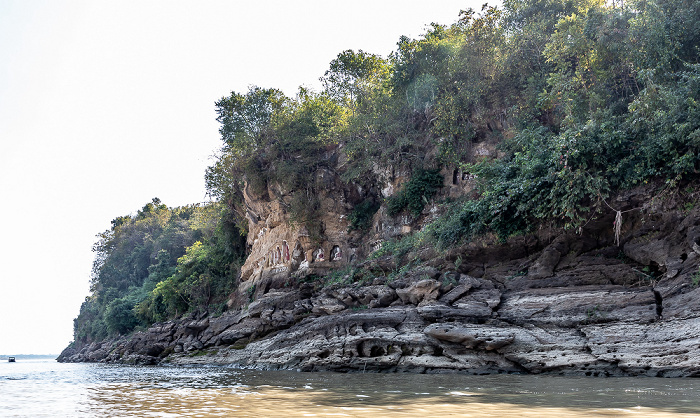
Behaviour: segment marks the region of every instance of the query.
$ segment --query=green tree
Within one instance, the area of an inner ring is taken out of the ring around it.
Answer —
[[[330,67],[321,79],[325,90],[332,97],[351,109],[354,115],[357,106],[361,106],[370,94],[372,89],[386,81],[389,69],[387,61],[377,55],[360,51],[347,50],[342,52],[330,63]]]
[[[230,293],[233,279],[245,251],[245,237],[240,235],[236,229],[229,213],[222,204],[194,205],[177,208],[169,208],[157,199],[153,199],[135,214],[116,218],[109,230],[102,233],[94,247],[95,259],[91,284],[91,294],[82,305],[80,313],[74,324],[76,341],[86,342],[98,340],[112,334],[123,334],[129,332],[139,325],[148,325],[157,320],[163,320],[192,308],[208,309],[208,305],[221,303]],[[196,269],[208,277],[206,286],[211,292],[211,297],[204,298],[194,285],[189,284],[192,280],[174,280],[186,273],[181,261],[196,241],[200,243],[202,254],[197,258]],[[187,297],[184,308],[168,309],[164,301],[165,289]]]
[[[274,113],[282,107],[285,100],[283,93],[276,89],[265,89],[255,86],[251,86],[246,94],[232,92],[230,96],[222,98],[216,102],[217,121],[222,124],[219,131],[229,151],[240,156],[247,156],[261,148],[264,144],[263,137]]]
[[[120,298],[114,300],[108,304],[105,310],[105,322],[109,331],[113,333],[125,334],[133,330],[137,326],[139,322],[133,311],[134,303],[125,298]]]

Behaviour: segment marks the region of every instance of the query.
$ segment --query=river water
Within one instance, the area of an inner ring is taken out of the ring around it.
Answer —
[[[15,363],[0,362],[0,417],[210,417],[233,416],[413,416],[584,417],[633,416],[637,417],[700,416],[700,379],[608,378],[502,375],[482,376],[454,375],[298,373],[243,370],[225,367],[158,367],[85,364],[61,364],[51,360],[19,360]]]

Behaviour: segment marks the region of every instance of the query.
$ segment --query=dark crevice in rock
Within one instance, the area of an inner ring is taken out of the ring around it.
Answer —
[[[508,361],[511,365],[511,367],[512,367],[519,371],[515,373],[518,373],[527,374],[531,373],[531,370],[521,363],[518,359],[513,356],[509,355],[504,355],[503,358]]]
[[[658,318],[662,318],[663,306],[663,299],[659,291],[652,289],[654,295],[656,307],[656,314]]]

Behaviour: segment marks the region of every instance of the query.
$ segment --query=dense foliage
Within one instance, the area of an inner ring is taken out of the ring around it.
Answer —
[[[75,322],[75,341],[90,341],[102,339],[110,335],[127,333],[140,325],[147,325],[195,309],[211,309],[222,303],[234,287],[237,268],[243,255],[244,243],[221,204],[195,205],[170,209],[156,198],[134,214],[113,219],[110,229],[98,235],[99,239],[93,249],[96,254],[91,283],[91,294],[85,301]]]
[[[700,164],[700,117],[698,101],[700,97],[700,1],[629,2],[625,8],[606,6],[597,2],[566,3],[554,22],[530,20],[512,27],[522,14],[536,6],[550,6],[541,2],[506,3],[501,25],[512,30],[503,40],[504,59],[515,60],[525,52],[517,50],[531,38],[542,34],[528,33],[528,27],[551,28],[538,51],[539,64],[529,70],[527,79],[509,81],[523,93],[507,97],[506,109],[512,112],[513,126],[501,144],[502,159],[463,164],[463,168],[479,179],[479,199],[465,201],[450,208],[450,214],[434,225],[431,234],[444,246],[481,232],[493,231],[503,238],[523,230],[543,219],[558,220],[565,226],[580,226],[612,190],[631,187],[655,178],[665,179],[672,184],[684,177],[697,174]],[[538,83],[538,90],[532,89],[530,83]]]
[[[421,169],[416,171],[413,176],[409,179],[400,191],[396,193],[387,200],[387,211],[390,216],[394,216],[405,210],[415,216],[419,216],[428,200],[433,197],[443,185],[443,177],[438,170],[425,170]]]
[[[700,3],[696,0],[643,0],[611,4],[596,0],[506,0],[501,7],[484,6],[479,13],[468,9],[452,26],[433,24],[421,39],[400,38],[397,50],[387,59],[361,51],[342,51],[322,78],[324,90],[316,94],[302,89],[295,99],[286,98],[278,91],[254,87],[244,95],[235,93],[217,103],[225,146],[220,163],[209,170],[209,178],[229,178],[225,183],[209,182],[213,194],[224,195],[241,188],[244,181],[261,191],[271,182],[278,182],[301,197],[299,208],[314,207],[312,173],[325,161],[319,157],[330,146],[340,146],[347,160],[342,175],[344,179],[376,190],[381,169],[409,168],[417,177],[445,166],[458,167],[478,180],[478,194],[450,209],[451,216],[433,234],[444,246],[479,232],[492,231],[504,237],[522,231],[544,219],[556,219],[564,226],[579,226],[611,191],[660,177],[675,181],[698,171],[700,143]],[[390,215],[405,209],[418,215],[428,194],[408,190],[416,184],[409,182],[399,194],[387,201]],[[499,142],[501,158],[475,160],[471,150],[475,142]],[[312,212],[296,214],[302,223],[313,221]],[[231,107],[230,102],[256,105]],[[376,191],[371,201],[382,199]]]

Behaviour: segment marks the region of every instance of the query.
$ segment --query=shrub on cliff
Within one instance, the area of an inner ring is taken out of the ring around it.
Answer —
[[[485,7],[480,15],[467,11],[460,22],[448,28],[434,25],[421,40],[402,39],[396,58],[395,91],[409,92],[410,80],[419,81],[432,74],[434,97],[424,104],[424,111],[432,120],[424,132],[439,136],[437,161],[458,166],[473,179],[476,188],[470,196],[445,205],[446,214],[427,228],[419,242],[429,238],[441,246],[452,246],[480,233],[493,232],[502,238],[527,231],[544,221],[571,229],[586,223],[612,190],[632,187],[659,177],[671,185],[700,172],[700,2],[636,2],[620,9],[595,1],[566,2],[506,1],[502,10]],[[492,138],[499,143],[499,159],[470,160],[464,156],[470,142]],[[390,213],[396,213],[406,207],[403,194],[386,202]],[[412,106],[410,96],[404,106]],[[499,131],[494,123],[503,124]]]
[[[439,170],[430,170],[420,169],[415,172],[408,182],[405,183],[400,191],[396,193],[387,200],[387,207],[389,216],[394,216],[407,209],[413,216],[419,216],[428,200],[433,197],[442,186],[444,178],[439,172]]]
[[[377,212],[380,207],[380,204],[372,198],[368,198],[355,206],[352,211],[348,216],[348,219],[350,223],[349,231],[358,230],[363,231],[367,229],[371,226],[373,216]]]
[[[323,79],[324,90],[317,94],[304,89],[293,101],[254,87],[244,96],[249,101],[264,96],[265,106],[252,108],[254,117],[262,107],[264,118],[250,117],[257,127],[244,132],[245,144],[256,144],[255,170],[241,169],[250,184],[281,183],[292,195],[314,196],[310,178],[322,159],[322,144],[341,144],[344,155],[342,179],[373,188],[381,182],[378,173],[400,167],[415,172],[402,190],[386,202],[390,216],[405,210],[417,216],[438,186],[437,173],[419,169],[444,165],[459,166],[474,177],[478,189],[470,201],[450,210],[454,217],[434,227],[434,235],[444,244],[475,233],[491,231],[502,237],[521,232],[540,221],[551,220],[567,228],[582,225],[611,190],[633,186],[657,176],[674,181],[700,171],[700,96],[700,20],[698,0],[634,1],[621,8],[596,0],[559,1],[509,0],[500,7],[484,6],[480,12],[464,10],[453,25],[432,24],[417,40],[402,36],[388,60],[360,51],[344,51],[333,60]],[[221,105],[244,97],[235,94],[218,103],[224,143],[235,148],[230,132],[238,132],[225,115],[232,108]],[[471,144],[482,141],[500,142],[499,158],[473,156]],[[227,185],[241,184],[234,173]],[[309,218],[297,213],[295,219]]]

